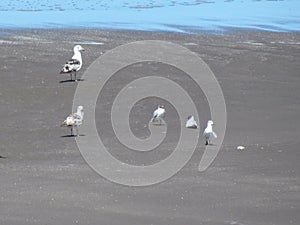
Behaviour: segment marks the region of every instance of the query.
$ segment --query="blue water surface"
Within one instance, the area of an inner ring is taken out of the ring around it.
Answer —
[[[300,31],[300,0],[188,0],[184,1],[168,0],[0,0],[0,28],[4,29],[33,28],[99,28],[118,29],[141,30],[159,30],[166,31],[185,32],[201,30],[216,31],[222,31],[234,28],[241,29],[249,29],[282,32]]]

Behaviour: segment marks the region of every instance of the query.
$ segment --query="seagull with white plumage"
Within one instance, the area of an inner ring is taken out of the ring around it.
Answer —
[[[207,125],[207,126],[204,131],[203,134],[204,137],[206,142],[205,141],[205,145],[211,144],[210,143],[210,141],[215,139],[217,138],[217,134],[213,131],[213,122],[212,120],[208,120]]]
[[[188,128],[197,129],[198,127],[198,125],[195,119],[194,120],[194,116],[190,115],[191,116],[188,116],[186,123],[186,128]]]
[[[73,81],[72,76],[74,72],[75,77],[75,81],[79,81],[76,79],[77,71],[79,71],[81,69],[82,65],[82,60],[81,51],[84,51],[84,48],[80,45],[75,45],[73,49],[74,53],[73,57],[65,63],[65,64],[60,72],[60,74],[70,74],[70,80]]]
[[[164,119],[165,113],[166,112],[164,106],[162,105],[158,105],[157,109],[153,112],[153,115],[150,122],[154,123],[154,122],[158,120],[159,121],[159,125],[161,125],[162,119],[163,117]]]
[[[71,130],[71,136],[76,136],[80,135],[79,134],[78,130],[78,126],[82,125],[84,113],[83,110],[83,106],[78,106],[77,108],[77,112],[73,114],[70,114],[64,121],[61,125],[63,127],[69,127]],[[76,135],[73,133],[74,128],[76,128]]]

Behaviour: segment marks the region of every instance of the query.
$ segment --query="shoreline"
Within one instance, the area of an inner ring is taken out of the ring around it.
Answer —
[[[18,43],[29,43],[34,40],[46,43],[50,41],[54,42],[57,41],[74,44],[93,45],[102,45],[106,44],[100,39],[109,40],[109,36],[111,35],[115,38],[120,39],[119,44],[125,43],[122,39],[130,41],[141,40],[168,40],[180,43],[180,40],[188,40],[181,44],[187,47],[190,47],[187,45],[195,45],[189,40],[199,41],[204,44],[207,42],[223,42],[222,44],[226,45],[226,42],[231,43],[230,39],[235,40],[236,44],[239,45],[268,46],[284,45],[297,47],[300,46],[300,32],[279,32],[265,31],[233,29],[227,32],[217,33],[211,32],[189,33],[182,33],[167,31],[152,31],[130,30],[108,29],[92,29],[88,28],[84,29],[74,29],[70,28],[66,29],[35,29],[28,28],[24,29],[0,29],[0,44],[11,43],[17,44]]]
[[[147,33],[175,34],[190,35],[231,35],[246,33],[257,33],[266,34],[270,33],[275,34],[296,34],[294,35],[300,34],[300,30],[280,31],[273,31],[260,29],[250,28],[228,27],[223,30],[213,29],[212,30],[208,29],[197,28],[193,29],[189,27],[183,26],[177,26],[182,27],[187,31],[181,31],[164,30],[156,29],[150,30],[123,28],[117,28],[109,27],[105,28],[97,27],[43,27],[0,27],[0,32],[0,36],[4,35],[1,33],[16,32],[40,31],[51,31],[55,32],[66,31],[81,31],[116,32]]]
[[[200,37],[209,36],[219,38],[226,37],[247,38],[247,37],[255,39],[262,40],[266,37],[270,39],[274,38],[274,39],[278,38],[283,39],[293,37],[297,39],[300,34],[300,31],[278,32],[261,30],[249,29],[230,29],[224,32],[201,30],[198,32],[185,33],[173,31],[149,30],[142,30],[120,29],[109,28],[105,29],[99,28],[50,28],[14,28],[12,29],[0,28],[0,38],[8,38],[21,33],[28,35],[39,36],[48,36],[44,33],[56,35],[55,33],[61,34],[66,33],[77,33],[76,37],[80,37],[78,34],[83,32],[82,39],[88,33],[96,35],[97,34],[106,34],[104,35],[113,34],[111,35],[120,34],[129,35],[148,36],[164,36],[176,39],[182,37]],[[300,42],[295,41],[295,45]],[[48,38],[51,39],[51,37]]]

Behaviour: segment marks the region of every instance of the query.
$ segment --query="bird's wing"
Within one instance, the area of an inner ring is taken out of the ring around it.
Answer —
[[[163,117],[165,112],[165,109],[159,108],[154,111],[153,116],[155,116],[155,118],[158,117]]]
[[[81,115],[77,113],[75,113],[72,115],[74,119],[80,119],[81,117]]]
[[[159,116],[163,117],[165,114],[165,109],[159,109]]]
[[[196,121],[194,119],[194,123],[197,128],[198,128],[198,125]]]
[[[216,139],[217,137],[216,133],[212,131],[208,132],[207,131],[206,135],[203,135],[206,137],[212,140]]]
[[[214,132],[211,133],[212,138],[216,139],[217,138],[217,134]]]
[[[64,66],[60,73],[69,73],[77,70],[80,66],[80,61],[76,59],[71,59],[67,61]]]
[[[73,115],[69,115],[63,122],[61,125],[62,126],[71,126],[75,124],[75,123]]]
[[[155,110],[153,113],[153,118],[156,118],[158,115],[158,110]]]
[[[198,128],[198,125],[196,121],[194,119],[192,122],[192,127],[194,128]]]
[[[186,128],[197,128],[198,126],[196,122],[192,117],[191,119],[189,119],[186,123]]]
[[[210,133],[211,133],[210,129],[207,127],[206,127],[203,133],[203,136],[208,138],[209,136],[210,138]]]
[[[74,113],[73,116],[74,120],[74,124],[77,125],[81,125],[82,123],[83,117],[83,113]]]

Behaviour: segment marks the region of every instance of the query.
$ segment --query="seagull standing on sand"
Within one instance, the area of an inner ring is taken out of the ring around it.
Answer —
[[[78,126],[80,126],[82,124],[84,112],[83,111],[83,106],[78,106],[77,108],[77,112],[68,116],[61,125],[63,127],[70,127],[71,131],[71,136],[74,136],[73,132],[74,126],[76,129],[77,136],[79,135],[78,130]]]
[[[163,105],[158,105],[158,108],[153,112],[153,116],[151,120],[152,123],[157,120],[159,120],[159,125],[161,125],[162,118],[163,118],[165,114],[165,110]]]
[[[213,126],[213,121],[211,120],[210,119],[207,123],[207,127],[205,129],[203,133],[203,137],[204,136],[206,141],[205,145],[208,145],[210,141],[217,138],[217,134],[213,131],[212,124]]]
[[[198,128],[197,122],[195,121],[194,116],[190,115],[187,119],[188,119],[186,122],[186,128],[191,128],[195,129]]]
[[[60,70],[60,74],[64,74],[69,73],[70,75],[70,80],[73,81],[72,76],[73,72],[75,75],[75,81],[77,81],[76,76],[77,71],[78,71],[81,69],[82,65],[82,59],[81,52],[79,51],[84,51],[84,50],[81,45],[75,45],[73,51],[74,51],[74,55],[73,55],[72,59],[68,60],[65,64],[61,71]]]

